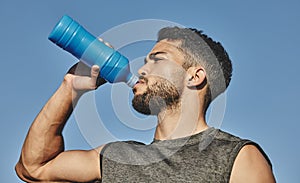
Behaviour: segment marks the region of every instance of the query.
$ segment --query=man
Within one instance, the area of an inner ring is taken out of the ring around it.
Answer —
[[[81,96],[86,92],[97,88],[106,82],[98,77],[99,67],[94,65],[87,73],[87,69],[81,69],[80,73],[74,74],[76,66],[72,67],[55,93],[45,105],[32,124],[24,143],[20,159],[16,166],[16,172],[22,180],[32,182],[90,182],[98,180],[105,182],[265,182],[275,182],[269,159],[257,144],[248,140],[244,140],[207,125],[205,115],[210,103],[227,88],[231,79],[232,68],[230,59],[221,45],[195,29],[188,29],[173,27],[160,30],[157,43],[145,59],[145,65],[139,69],[140,78],[138,83],[133,87],[134,96],[132,104],[137,111],[148,115],[156,115],[158,120],[153,143],[146,145],[133,141],[121,142],[113,142],[88,151],[64,151],[64,145],[62,133],[63,128],[74,107]]]

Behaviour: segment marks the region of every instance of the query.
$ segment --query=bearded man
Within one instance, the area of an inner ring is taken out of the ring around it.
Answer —
[[[220,43],[214,41],[206,35],[195,29],[168,27],[160,30],[158,36],[158,41],[145,59],[145,63],[139,70],[139,81],[133,88],[134,97],[132,103],[134,109],[143,114],[157,116],[157,125],[153,142],[146,145],[135,141],[115,142],[108,143],[91,150],[81,150],[65,151],[62,133],[63,128],[73,110],[74,105],[85,92],[95,89],[104,84],[104,80],[98,77],[100,68],[96,65],[91,67],[87,75],[85,69],[79,74],[74,74],[75,66],[71,68],[58,89],[43,108],[34,121],[25,140],[22,150],[20,159],[16,166],[16,172],[22,180],[32,182],[92,182],[96,181],[109,182],[256,182],[275,182],[270,161],[259,145],[252,141],[239,138],[221,130],[208,126],[205,116],[210,103],[218,96],[225,91],[230,82],[232,73],[232,64],[227,53]]]

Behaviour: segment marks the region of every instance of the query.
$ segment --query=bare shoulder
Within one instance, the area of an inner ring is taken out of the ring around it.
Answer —
[[[231,183],[244,182],[247,180],[247,182],[264,183],[274,183],[275,179],[273,175],[271,167],[266,159],[262,153],[256,146],[252,145],[245,145],[240,151],[236,158],[233,166],[231,175],[230,180]]]

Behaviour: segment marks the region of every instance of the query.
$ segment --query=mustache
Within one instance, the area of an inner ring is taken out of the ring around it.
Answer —
[[[147,84],[148,83],[148,79],[147,78],[143,76],[139,76],[139,82],[141,82]]]

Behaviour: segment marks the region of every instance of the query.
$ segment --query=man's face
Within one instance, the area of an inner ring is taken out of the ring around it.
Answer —
[[[140,78],[139,82],[135,85],[133,89],[134,95],[132,102],[133,107],[139,112],[149,115],[151,114],[156,115],[163,109],[170,107],[175,107],[179,102],[180,97],[184,86],[184,80],[186,71],[181,67],[184,61],[184,57],[182,53],[178,48],[179,42],[170,41],[162,40],[156,44],[152,50],[147,56],[145,60],[145,65],[139,69]]]

